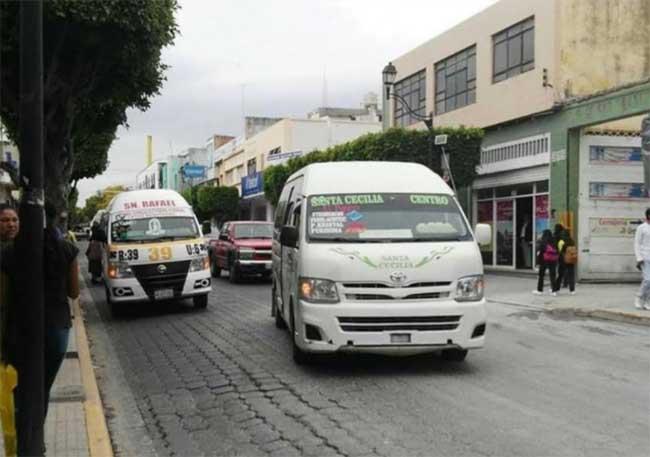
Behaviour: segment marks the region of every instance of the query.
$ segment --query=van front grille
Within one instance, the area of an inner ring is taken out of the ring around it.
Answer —
[[[449,292],[429,292],[425,293],[413,294],[402,297],[397,297],[381,294],[369,294],[361,293],[345,294],[346,299],[359,301],[382,300],[413,300],[434,299],[445,298],[449,296]]]
[[[153,298],[155,290],[164,289],[173,289],[176,295],[181,295],[189,269],[190,261],[186,261],[172,262],[161,264],[133,265],[132,268],[135,276],[143,288],[146,294],[151,298]],[[166,269],[164,273],[160,273],[158,269],[158,265],[164,265]]]
[[[447,331],[454,330],[459,326],[461,316],[457,315],[449,315],[447,316],[415,316],[393,317],[338,317],[340,327],[343,332],[385,332],[402,331],[406,330],[411,331]]]

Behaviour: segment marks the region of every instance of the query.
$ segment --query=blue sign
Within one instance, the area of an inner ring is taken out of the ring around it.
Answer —
[[[242,197],[249,197],[253,195],[258,194],[263,192],[263,176],[261,172],[257,172],[249,176],[242,178],[241,183],[242,193]]]
[[[187,178],[206,178],[206,167],[201,165],[185,165],[182,167],[183,175]]]

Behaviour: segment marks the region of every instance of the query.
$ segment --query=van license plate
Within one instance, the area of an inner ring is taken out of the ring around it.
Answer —
[[[390,335],[391,341],[391,343],[401,344],[410,343],[411,341],[411,335],[409,334],[392,334]]]
[[[174,293],[173,289],[160,289],[154,291],[154,297],[157,301],[158,300],[170,299],[174,297]]]

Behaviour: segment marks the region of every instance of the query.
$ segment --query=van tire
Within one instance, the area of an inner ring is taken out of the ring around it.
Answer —
[[[207,308],[208,302],[208,297],[207,293],[202,295],[198,295],[193,297],[193,302],[194,308],[199,309],[203,309]]]
[[[282,316],[280,311],[277,306],[277,302],[276,295],[277,291],[275,285],[272,289],[272,311],[271,313],[274,318],[275,322],[275,327],[283,330],[287,328],[286,324]]]
[[[295,340],[296,337],[295,332],[295,318],[294,316],[293,303],[290,308],[290,312],[291,332],[290,332],[292,347],[292,353],[294,362],[298,365],[304,365],[308,364],[311,360],[309,354],[298,347]]]
[[[467,356],[468,350],[462,349],[452,348],[454,349],[448,349],[442,350],[441,356],[443,360],[447,361],[456,362],[463,362]]]
[[[232,262],[229,269],[229,278],[230,282],[234,284],[239,282],[240,280],[240,274],[239,270],[234,262]]]

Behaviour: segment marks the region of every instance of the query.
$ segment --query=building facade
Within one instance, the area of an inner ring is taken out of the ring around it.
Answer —
[[[636,279],[629,232],[639,220],[647,200],[640,195],[642,178],[639,132],[642,114],[650,112],[650,4],[644,0],[501,0],[482,12],[393,61],[398,73],[394,91],[406,99],[417,114],[434,114],[434,126],[477,126],[486,130],[478,176],[471,191],[472,220],[493,225],[494,242],[483,251],[485,265],[497,269],[534,269],[534,243],[543,230],[560,223],[569,228],[580,248],[579,276],[583,279]],[[384,95],[385,115],[389,125],[424,128],[404,107]],[[625,233],[613,243],[615,228]]]
[[[264,169],[269,166],[283,163],[291,158],[300,156],[318,149],[323,149],[352,140],[368,133],[381,131],[380,117],[376,113],[376,103],[374,108],[374,117],[364,118],[363,116],[372,116],[373,111],[365,107],[359,110],[349,110],[338,108],[318,108],[307,119],[285,118],[268,123],[264,128],[258,128],[253,135],[240,137],[222,146],[215,154],[215,177],[219,185],[233,186],[238,188],[242,197],[242,218],[254,220],[272,220],[273,208],[264,196],[263,177]],[[260,125],[253,117],[246,123]]]
[[[0,163],[5,162],[17,171],[19,166],[19,154],[17,146],[7,138],[2,124],[0,124]],[[15,193],[19,191],[8,173],[0,168],[0,203],[14,203],[16,197]]]

